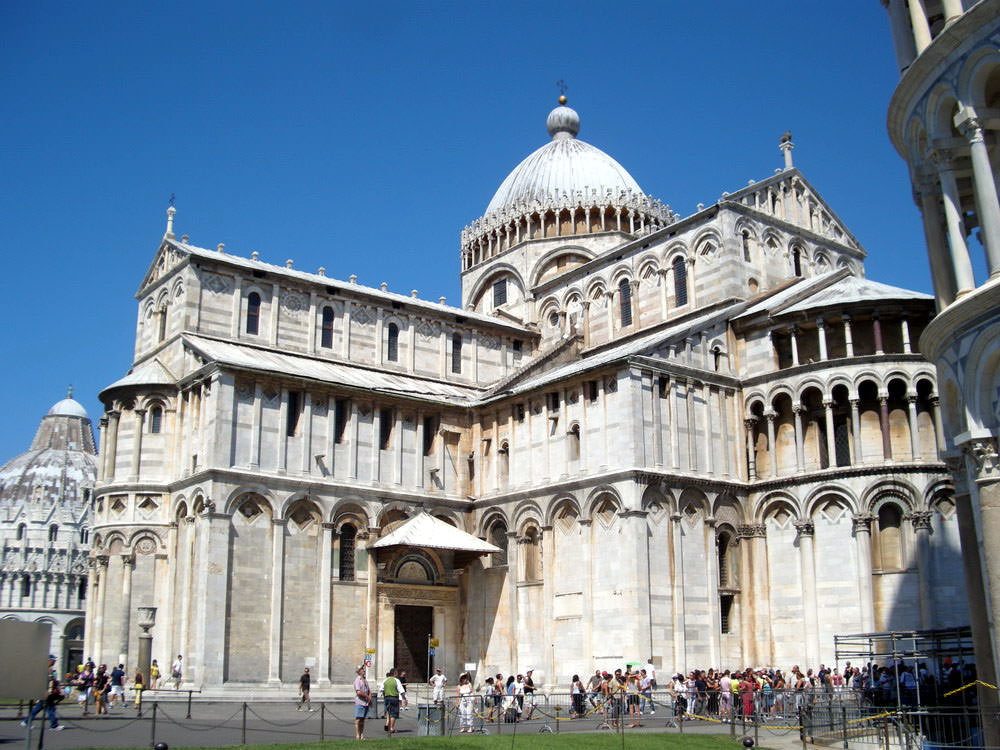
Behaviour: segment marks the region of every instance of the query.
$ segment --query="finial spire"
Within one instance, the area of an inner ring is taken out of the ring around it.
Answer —
[[[174,218],[176,211],[174,204],[175,199],[175,195],[172,193],[169,199],[167,211],[167,223],[166,227],[165,238],[173,239],[175,237],[173,227]]]
[[[73,387],[70,383],[67,390],[67,394],[66,398],[68,399],[72,399],[73,395]]]
[[[568,86],[562,78],[556,84],[557,88],[559,89],[560,95],[558,98],[558,103],[561,105],[565,105],[567,102],[566,91],[568,90]]]
[[[784,151],[785,169],[793,169],[793,163],[791,151],[794,149],[794,144],[792,141],[792,135],[790,130],[786,130],[780,140],[779,149]]]

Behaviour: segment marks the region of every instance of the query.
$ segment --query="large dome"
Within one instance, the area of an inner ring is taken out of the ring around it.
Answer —
[[[613,158],[599,149],[575,137],[579,130],[579,116],[570,108],[562,105],[555,108],[548,116],[547,125],[552,140],[524,159],[504,180],[486,208],[485,216],[513,205],[537,201],[542,203],[565,196],[569,197],[611,194],[616,197],[630,193],[635,196],[642,196],[642,190],[632,176]]]

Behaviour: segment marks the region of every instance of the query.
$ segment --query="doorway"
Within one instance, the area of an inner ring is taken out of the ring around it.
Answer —
[[[433,671],[433,661],[428,665],[428,636],[433,633],[433,608],[428,606],[395,605],[394,610],[395,629],[394,634],[394,666],[399,670],[406,670],[410,682],[425,682],[430,678],[428,667]]]

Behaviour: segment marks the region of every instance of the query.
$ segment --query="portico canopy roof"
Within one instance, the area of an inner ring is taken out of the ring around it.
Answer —
[[[479,554],[488,554],[500,552],[500,548],[463,531],[425,512],[421,512],[375,543],[372,548],[378,549],[399,546],[421,547]]]

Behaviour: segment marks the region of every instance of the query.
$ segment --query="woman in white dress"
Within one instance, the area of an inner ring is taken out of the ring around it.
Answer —
[[[459,698],[458,704],[459,716],[460,733],[473,733],[473,699],[472,695],[473,689],[470,676],[465,672],[460,676],[457,690]]]

